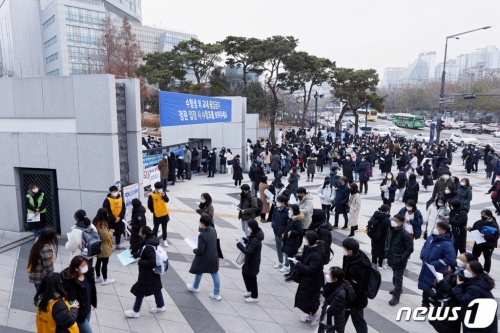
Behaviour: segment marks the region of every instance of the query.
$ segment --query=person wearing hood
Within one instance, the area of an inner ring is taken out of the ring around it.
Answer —
[[[391,221],[391,227],[387,235],[385,246],[385,250],[389,267],[391,267],[393,272],[393,277],[392,281],[395,288],[388,293],[393,295],[392,299],[389,301],[389,305],[394,306],[398,304],[403,290],[403,275],[407,265],[409,257],[414,250],[414,244],[412,239],[404,227],[405,215],[396,214]]]
[[[156,182],[154,185],[155,191],[151,193],[148,198],[148,208],[153,214],[153,222],[154,224],[153,233],[156,237],[161,224],[162,229],[162,233],[163,245],[168,248],[167,235],[168,223],[170,219],[169,216],[169,212],[167,204],[169,201],[167,194],[162,190],[162,186],[161,182]]]
[[[324,252],[323,241],[318,240],[318,236],[315,231],[309,230],[305,233],[303,240],[304,246],[303,254],[295,256],[291,261],[293,261],[296,269],[300,275],[300,281],[296,292],[294,308],[295,306],[308,315],[300,319],[303,323],[309,323],[314,326],[319,322],[320,314],[320,296],[322,287],[324,283],[323,262],[323,256]]]
[[[195,274],[194,282],[191,284],[185,284],[188,290],[194,293],[198,293],[201,280],[204,273],[211,274],[214,288],[212,293],[209,294],[209,297],[218,301],[222,299],[220,292],[220,278],[218,273],[219,269],[219,259],[217,249],[217,234],[214,228],[209,225],[213,222],[207,214],[203,214],[200,218],[199,228],[201,229],[198,238],[197,248],[193,249],[195,257],[188,273]]]
[[[344,218],[344,226],[341,230],[346,230],[348,227],[348,216],[347,207],[349,200],[350,192],[350,188],[348,185],[348,179],[342,175],[339,180],[339,186],[336,190],[334,201],[335,220],[333,228],[338,229],[339,215],[342,214]]]
[[[131,234],[129,240],[131,253],[132,255],[136,254],[140,250],[139,245],[142,239],[139,235],[139,232],[142,227],[146,225],[146,216],[145,218],[146,210],[144,206],[143,208],[142,202],[137,198],[132,199],[132,218],[127,227]]]
[[[367,227],[368,231],[368,235],[371,239],[371,249],[372,259],[371,261],[374,266],[377,266],[378,270],[386,268],[383,264],[386,257],[385,249],[386,239],[389,229],[391,225],[390,212],[390,207],[387,205],[382,205],[378,209],[369,220],[372,224],[371,230]]]
[[[33,230],[33,235],[35,239],[38,237],[42,229],[46,227],[47,223],[46,213],[46,209],[47,201],[44,192],[40,191],[38,184],[32,184],[29,186],[29,190],[26,196],[25,204],[27,211],[28,216],[36,216],[38,221],[28,222],[29,227]]]
[[[289,257],[293,257],[297,254],[299,249],[302,244],[302,237],[304,233],[304,230],[302,226],[302,222],[304,215],[297,204],[291,205],[288,214],[288,218],[287,226],[285,230],[282,235],[283,243],[282,252]],[[292,281],[292,276],[294,268],[294,264],[293,261],[289,261],[290,268],[289,272],[283,275],[286,277],[285,282],[289,282]]]
[[[150,227],[146,226],[142,226],[139,233],[142,240],[139,245],[141,249],[138,253],[134,254],[134,258],[139,258],[137,265],[139,269],[139,274],[137,278],[137,282],[133,285],[130,291],[136,298],[132,309],[124,312],[125,316],[129,318],[136,318],[140,317],[140,311],[143,299],[148,296],[154,295],[156,306],[149,311],[153,313],[165,312],[164,301],[162,293],[162,288],[161,275],[156,273],[153,269],[156,267],[156,250],[159,245],[159,241],[152,231]]]
[[[109,193],[103,203],[102,208],[107,209],[108,213],[108,220],[110,229],[114,230],[114,234],[116,242],[115,250],[123,250],[126,248],[121,245],[121,237],[125,230],[125,226],[122,220],[125,216],[126,208],[124,200],[120,194],[117,186],[114,185],[109,188]]]
[[[300,200],[298,204],[300,209],[300,212],[305,216],[302,220],[302,226],[304,230],[307,230],[312,220],[313,206],[313,198],[311,194],[303,187],[299,187],[297,190],[297,194]]]
[[[470,209],[470,203],[472,199],[472,186],[470,186],[470,183],[468,178],[464,178],[460,181],[460,185],[457,188],[457,198],[460,202],[462,206],[468,208],[466,209]]]
[[[74,257],[82,253],[81,247],[82,243],[82,231],[88,228],[93,228],[97,233],[97,230],[88,218],[84,210],[79,210],[74,214],[74,218],[77,223],[73,226],[71,231],[68,235],[68,240],[65,245],[66,250],[70,251],[70,260]],[[92,268],[93,262],[92,257],[90,260],[90,265]]]
[[[457,279],[457,285],[453,290],[456,297],[462,306],[461,310],[462,332],[467,333],[479,332],[484,333],[498,333],[498,321],[496,312],[496,308],[489,311],[490,312],[494,311],[494,316],[492,321],[486,328],[469,328],[464,323],[465,319],[470,323],[476,322],[478,307],[470,316],[466,314],[470,311],[469,304],[476,299],[495,299],[491,291],[495,286],[494,280],[490,277],[482,266],[478,261],[472,261],[467,264],[464,273],[466,279],[462,280],[460,276]],[[468,282],[464,280],[469,279]]]
[[[356,296],[349,306],[350,308],[345,310],[345,318],[346,324],[351,316],[352,317],[352,321],[357,333],[368,333],[368,327],[364,317],[364,308],[366,308],[368,304],[368,298],[365,292],[367,288],[369,280],[369,277],[367,273],[371,268],[371,263],[369,259],[363,251],[360,251],[359,243],[354,238],[347,238],[342,241],[343,253],[344,255],[342,268],[345,274],[345,278],[352,286]]]
[[[326,220],[324,211],[319,209],[314,209],[312,216],[312,221],[308,229],[315,231],[318,235],[319,240],[323,241],[322,245],[324,248],[323,265],[326,265],[334,258],[330,255],[334,253],[331,251],[331,246],[333,239],[331,233],[333,229],[332,225]]]
[[[454,241],[454,247],[456,252],[461,254],[466,252],[466,239],[467,237],[466,230],[468,219],[468,214],[469,208],[462,206],[459,200],[455,199],[450,204],[451,210],[449,214],[449,223],[451,227]]]
[[[474,230],[478,230],[481,234],[481,236],[486,242],[478,244],[476,241],[473,246],[472,253],[479,260],[480,255],[483,254],[485,260],[484,267],[485,271],[490,272],[491,266],[491,257],[495,248],[497,248],[498,240],[500,236],[499,230],[499,226],[490,209],[485,210],[481,211],[481,219],[475,222],[472,228],[467,226],[467,230],[470,232]],[[485,227],[490,228],[486,231]]]
[[[97,295],[93,271],[85,257],[79,255],[72,258],[69,267],[61,272],[62,284],[66,292],[68,300],[70,304],[76,301],[79,305],[77,318],[76,322],[80,333],[93,333],[89,323],[90,321],[92,307],[97,308]]]
[[[113,231],[109,230],[108,221],[107,210],[101,207],[97,212],[97,213],[92,222],[92,223],[96,228],[100,238],[101,242],[101,253],[97,254],[96,257],[97,259],[95,267],[96,277],[96,282],[101,282],[103,286],[114,283],[116,281],[113,279],[108,279],[108,268],[109,258],[112,253],[112,241]],[[102,270],[102,278],[101,280],[101,268]]]
[[[279,195],[276,200],[276,206],[272,219],[272,228],[274,233],[277,253],[278,257],[278,261],[273,267],[277,269],[280,268],[280,272],[285,273],[290,270],[288,256],[283,254],[282,250],[283,244],[283,240],[282,236],[285,231],[287,227],[289,217],[288,216],[290,208],[286,206],[287,199],[284,195]]]
[[[418,281],[418,288],[423,291],[422,298],[422,306],[429,308],[430,301],[429,298],[430,294],[429,293],[435,279],[433,272],[428,268],[426,264],[432,265],[437,272],[444,274],[448,267],[455,262],[455,250],[453,244],[453,236],[452,236],[449,223],[444,222],[438,222],[432,232],[432,233],[427,239],[420,253],[420,258],[422,261],[422,266]]]
[[[248,238],[244,238],[239,242],[237,243],[237,247],[241,252],[245,254],[245,260],[242,269],[242,274],[246,289],[247,290],[243,294],[246,303],[254,303],[258,302],[258,289],[257,278],[260,268],[261,258],[262,242],[264,239],[264,234],[258,225],[257,220],[251,220],[247,223],[250,230],[250,235]]]

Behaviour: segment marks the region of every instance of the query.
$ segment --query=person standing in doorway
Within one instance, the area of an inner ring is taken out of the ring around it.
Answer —
[[[167,237],[167,225],[170,219],[169,214],[167,203],[169,202],[169,199],[165,192],[162,191],[162,184],[159,182],[154,183],[155,191],[149,195],[148,202],[148,208],[153,214],[153,220],[154,224],[153,233],[156,237],[157,235],[160,224],[162,228],[162,234],[163,244],[166,248],[168,246]]]
[[[185,153],[184,156],[185,170],[186,174],[186,178],[187,180],[191,180],[191,175],[192,177],[191,171],[191,167],[192,155],[190,149],[189,151],[189,146],[186,145],[184,148]],[[164,187],[164,188],[166,192],[166,187]]]
[[[40,191],[38,184],[32,184],[29,186],[29,190],[26,196],[26,202],[27,212],[28,216],[34,216],[36,221],[28,223],[29,227],[33,230],[33,234],[36,239],[39,235],[41,231],[46,225],[46,207],[47,201],[44,192]]]
[[[163,157],[158,164],[158,168],[160,172],[160,179],[163,185],[163,188],[167,191],[168,178],[169,172],[168,158],[168,154],[167,153],[163,153]]]
[[[125,214],[126,209],[124,201],[120,194],[117,186],[114,185],[109,188],[109,193],[103,203],[103,207],[107,210],[108,214],[109,228],[114,230],[114,234],[116,242],[115,250],[122,250],[127,249],[121,245],[121,237],[125,230],[125,225],[123,221]]]

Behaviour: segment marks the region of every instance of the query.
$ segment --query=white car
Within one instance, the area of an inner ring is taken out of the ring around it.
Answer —
[[[413,137],[415,141],[423,143],[427,142],[429,140],[427,136],[426,138],[426,135],[422,133],[418,133],[413,136]]]
[[[467,144],[476,144],[480,141],[476,139],[478,138],[470,137],[466,136],[460,133],[455,133],[451,134],[449,141],[453,143],[458,144],[462,146],[464,146]]]
[[[492,132],[492,136],[495,137],[500,137],[500,132]]]
[[[374,127],[373,129],[372,127],[372,132],[373,136],[378,137],[384,137],[389,136],[390,138],[391,134],[390,131],[386,128]]]

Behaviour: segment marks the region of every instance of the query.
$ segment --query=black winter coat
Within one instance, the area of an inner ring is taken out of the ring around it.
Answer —
[[[368,304],[368,299],[366,295],[366,288],[368,283],[368,279],[372,265],[370,260],[363,251],[359,251],[350,256],[344,256],[342,268],[345,274],[344,279],[348,280],[354,289],[356,296],[355,300],[350,305],[351,308],[360,309],[364,309]]]
[[[324,250],[322,246],[314,245],[311,247],[304,247],[304,253],[300,256],[296,256],[298,261],[294,268],[300,273],[300,280],[295,297],[295,302],[294,307],[297,307],[305,313],[315,313],[318,309],[320,305],[320,300],[321,288],[323,285],[324,278],[323,267],[323,254]]]
[[[262,176],[266,175],[262,167],[258,166],[254,166],[253,172],[254,174],[254,183],[255,183],[254,188],[258,193],[259,189],[259,185],[261,182]]]
[[[390,220],[390,216],[386,214],[376,210],[372,217],[377,220],[380,225],[382,231],[382,235],[380,239],[375,240],[371,238],[371,245],[372,249],[371,254],[380,258],[386,258],[385,251],[385,246],[387,234],[391,224]]]
[[[143,240],[139,235],[140,228],[146,225],[146,216],[145,218],[146,211],[144,207],[140,206],[139,208],[133,209],[132,214],[132,218],[130,224],[131,228],[130,245],[130,250],[139,250],[139,243]]]
[[[381,182],[380,186],[382,186],[387,185],[389,192],[388,204],[390,205],[394,202],[395,198],[395,193],[397,189],[397,183],[389,180],[385,180],[385,179]],[[383,201],[385,198],[385,194],[382,190],[381,193],[381,197]]]
[[[337,192],[334,200],[335,208],[335,212],[341,214],[345,213],[347,204],[348,204],[350,192],[350,188],[347,183],[343,185],[345,186],[340,186],[337,190]]]
[[[60,299],[53,305],[51,314],[56,324],[56,329],[54,333],[69,333],[69,328],[75,324],[78,314],[78,308],[72,308],[68,309],[68,307],[64,301],[64,300]]]
[[[348,182],[352,182],[354,178],[353,176],[354,166],[354,162],[350,160],[343,160],[342,163],[342,169],[343,175],[347,178]]]
[[[406,202],[411,199],[412,200],[416,203],[418,203],[418,197],[420,188],[419,184],[415,181],[416,182],[407,182],[405,192],[403,195],[403,202],[407,203]],[[407,189],[411,187],[413,194],[411,194],[409,190]]]
[[[367,177],[365,176],[365,172],[368,166],[370,166],[370,163],[366,161],[362,161],[358,166],[356,169],[359,174],[359,180],[362,181],[369,181],[369,177]]]
[[[400,229],[390,228],[387,237],[385,247],[387,257],[388,265],[396,269],[405,269],[409,258],[414,249],[413,241],[408,233],[403,226]]]
[[[460,320],[448,320],[453,316],[451,308],[461,306],[460,302],[456,298],[453,289],[456,285],[457,276],[457,272],[450,274],[446,274],[439,283],[434,282],[433,288],[437,292],[430,299],[434,307],[430,308],[431,313],[436,314],[439,310],[442,316],[446,308],[449,308],[448,317],[443,320],[428,320],[429,322],[438,333],[460,333],[461,329],[461,325]],[[461,275],[462,279],[463,275]]]
[[[480,231],[481,232],[484,226],[492,227],[497,229],[497,230],[494,234],[490,235],[485,235],[484,238],[486,241],[485,243],[477,244],[475,242],[474,246],[485,247],[492,247],[496,248],[500,234],[499,233],[499,226],[496,221],[497,220],[492,220],[488,222],[481,220],[479,220],[474,223],[472,229],[471,227],[471,231],[476,230]]]
[[[308,229],[315,231],[318,235],[318,239],[324,242],[323,246],[324,250],[323,260],[323,264],[326,265],[330,262],[331,258],[331,250],[332,236],[331,231],[333,230],[333,226],[327,221],[326,222],[326,217],[324,211],[320,209],[313,209],[312,221]]]
[[[233,165],[232,163],[233,169],[233,180],[241,180],[243,179],[242,168],[240,161],[240,160],[235,158],[234,160],[233,158]]]
[[[264,235],[263,230],[259,229],[256,234],[253,233],[249,236],[245,246],[239,242],[237,244],[238,249],[245,254],[245,261],[242,267],[242,274],[249,276],[254,276],[258,275],[260,269],[261,257],[262,242],[264,239]]]
[[[294,216],[288,221],[286,229],[284,233],[284,243],[281,251],[289,256],[293,256],[297,254],[299,249],[302,244],[303,235],[304,229],[303,231],[301,220],[305,217],[301,212],[299,215]],[[287,235],[290,231],[290,236]]]
[[[464,207],[461,207],[457,210],[451,210],[450,213],[449,223],[451,226],[454,242],[454,246],[457,248],[465,248],[467,235],[466,232],[466,228],[468,220],[468,208]]]
[[[285,206],[283,209],[278,209],[280,208],[276,207],[275,206],[272,218],[272,228],[275,235],[276,236],[281,237],[285,230],[286,229],[289,217],[288,218],[289,208]]]
[[[193,250],[195,257],[193,261],[189,272],[192,274],[196,274],[211,273],[209,274],[217,273],[219,269],[219,261],[217,249],[217,235],[214,228],[210,227],[207,227],[200,232],[198,238],[198,243],[197,248]]]
[[[345,309],[348,303],[347,298],[345,287],[345,282],[343,280],[330,283],[325,283],[323,295],[325,298],[325,305],[329,306],[328,310],[326,311],[327,315],[334,318],[334,323],[336,327],[337,331],[341,331],[341,329],[345,327]]]
[[[434,184],[432,173],[431,165],[429,164],[427,164],[423,166],[423,174],[422,185],[425,186],[430,186]]]
[[[168,181],[175,181],[176,179],[176,168],[178,167],[177,164],[177,158],[176,160],[175,156],[169,156],[168,159],[168,163],[169,167],[168,172]]]
[[[140,257],[140,260],[138,261],[139,273],[137,281],[131,288],[131,293],[137,297],[149,296],[154,294],[162,289],[161,276],[153,271],[156,265],[156,253],[155,249],[159,246],[159,241],[157,237],[153,235],[138,244],[141,249],[138,253],[134,255],[135,258]]]
[[[95,309],[97,306],[97,298],[96,294],[95,281],[93,273],[93,269],[89,267],[89,271],[84,274],[86,279],[90,282],[91,288],[90,293],[91,297],[90,301],[88,298],[86,289],[82,286],[81,282],[77,279],[71,279],[67,276],[68,268],[61,272],[62,283],[65,290],[67,294],[67,301],[70,302],[77,300],[81,306],[78,309],[77,323],[81,323],[85,322],[87,315],[91,310],[92,305]]]

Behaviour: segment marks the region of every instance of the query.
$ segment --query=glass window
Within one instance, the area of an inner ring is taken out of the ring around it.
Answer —
[[[58,54],[57,52],[44,59],[46,60],[46,64],[50,63],[58,59]]]
[[[44,44],[44,48],[47,48],[52,45],[56,43],[57,41],[57,36],[54,36],[54,37],[50,39],[46,42]]]
[[[44,24],[43,22],[43,30],[44,30],[48,27],[55,22],[55,15],[52,16],[52,17],[48,19]]]
[[[58,76],[60,75],[59,70],[60,69],[55,69],[57,70],[54,70],[50,72],[47,73],[47,76]]]

